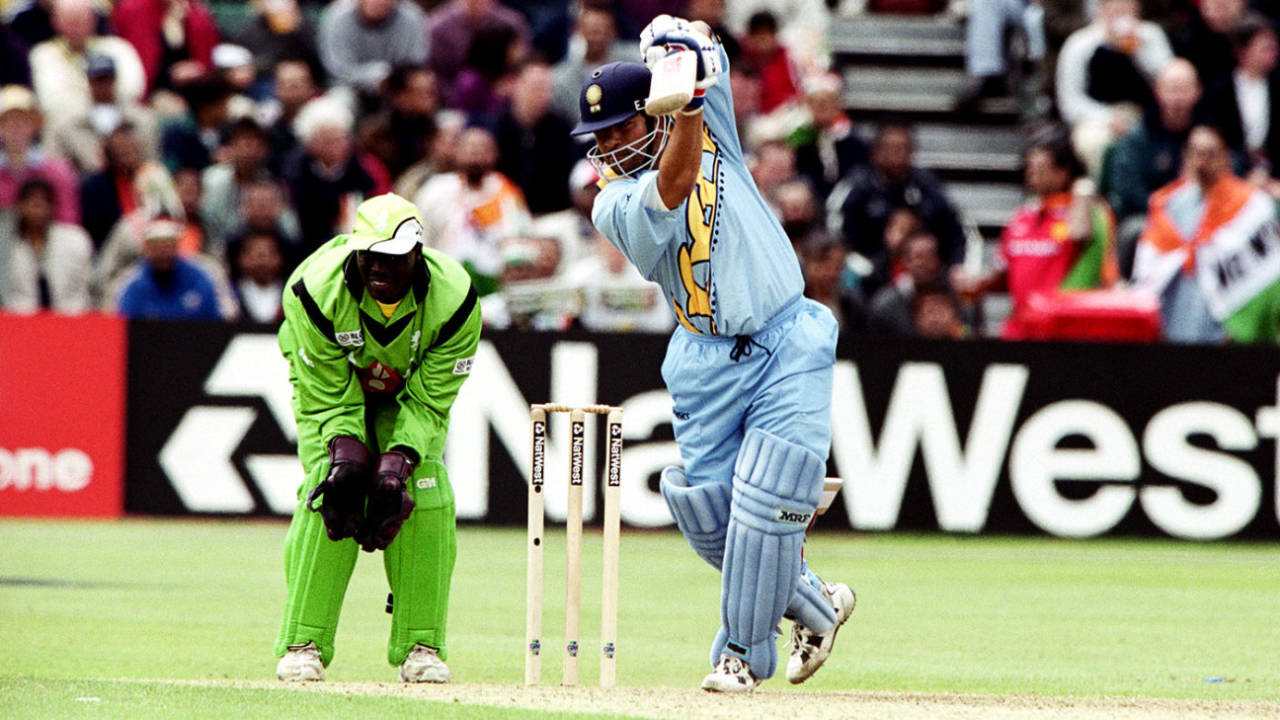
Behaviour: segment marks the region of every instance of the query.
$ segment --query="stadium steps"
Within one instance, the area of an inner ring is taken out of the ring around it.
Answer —
[[[1006,219],[1022,198],[1020,170],[1024,137],[1022,102],[1010,96],[983,101],[974,112],[955,112],[953,99],[964,83],[964,23],[949,15],[906,16],[867,13],[855,15],[840,15],[833,19],[831,43],[835,68],[845,80],[844,107],[864,130],[892,117],[913,123],[917,146],[916,163],[939,176],[967,224],[976,227],[988,242],[995,241]]]
[[[834,17],[831,38],[834,68],[844,79],[843,105],[868,138],[877,123],[893,118],[913,124],[916,142],[915,164],[932,172],[941,180],[973,239],[969,252],[989,264],[1003,225],[1024,198],[1021,174],[1022,154],[1026,137],[1024,121],[1034,116],[1034,104],[1026,97],[1003,97],[984,100],[973,111],[959,112],[954,108],[954,97],[964,85],[964,22],[950,15],[912,16],[864,13]],[[1009,311],[1008,297],[993,293],[983,298],[984,333],[995,334]]]

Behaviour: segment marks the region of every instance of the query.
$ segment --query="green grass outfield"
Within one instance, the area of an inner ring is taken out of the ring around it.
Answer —
[[[807,544],[807,554],[820,575],[852,583],[859,603],[826,668],[801,688],[777,678],[763,686],[776,692],[857,691],[1087,697],[1126,696],[1204,701],[1280,699],[1280,543],[1195,544],[1171,541],[1046,539],[817,533]],[[272,681],[275,661],[271,649],[284,597],[281,546],[287,526],[279,521],[164,521],[72,522],[0,520],[0,717],[388,717],[416,709],[433,717],[542,717],[538,711],[502,710],[387,693],[352,694],[283,692],[272,685],[237,685],[234,681]],[[629,532],[623,537],[618,684],[660,688],[694,688],[708,668],[705,652],[718,621],[718,577],[673,532]],[[461,682],[517,686],[523,681],[524,530],[462,527],[453,589],[449,664]],[[385,583],[380,558],[362,556],[350,587],[329,680],[355,683],[392,682],[396,671],[385,662]],[[552,533],[547,541],[543,679],[559,680],[563,615],[563,534]],[[584,562],[582,679],[585,685],[596,679],[599,602],[599,533],[588,531]]]

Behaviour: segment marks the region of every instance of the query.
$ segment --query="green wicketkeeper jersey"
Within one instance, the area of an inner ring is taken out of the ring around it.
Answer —
[[[325,448],[334,436],[349,435],[367,442],[365,419],[366,393],[393,396],[399,407],[391,440],[381,445],[383,450],[402,445],[423,456],[440,457],[446,436],[450,408],[463,381],[470,372],[481,329],[481,313],[467,272],[455,261],[434,249],[423,249],[411,287],[390,318],[385,318],[374,299],[366,291],[347,235],[339,235],[315,251],[290,276],[284,292],[284,321],[279,333],[279,344],[290,365],[294,411],[300,426],[308,423]]]

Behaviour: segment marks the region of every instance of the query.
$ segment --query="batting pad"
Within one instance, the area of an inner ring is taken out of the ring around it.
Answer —
[[[714,481],[695,486],[689,486],[684,471],[680,468],[672,466],[664,469],[660,477],[659,489],[677,523],[678,527],[698,555],[719,571],[722,567],[726,533],[730,517],[731,487]]]
[[[659,485],[660,491],[680,529],[696,553],[718,571],[722,569],[726,535],[730,516],[731,487],[717,483],[689,486],[682,468],[672,466],[663,470]],[[827,632],[835,624],[835,611],[826,595],[819,589],[821,580],[805,567],[784,615],[819,633]],[[713,645],[712,666],[718,661],[724,642],[723,636]]]
[[[776,627],[792,597],[803,568],[801,552],[805,533],[821,495],[825,464],[814,452],[758,429],[748,430],[736,459],[730,517],[726,539],[721,601],[723,622],[728,633],[724,652],[746,659],[757,679],[772,677],[777,665]]]

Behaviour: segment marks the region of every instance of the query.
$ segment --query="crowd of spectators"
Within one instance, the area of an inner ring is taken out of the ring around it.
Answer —
[[[979,274],[957,267],[949,279],[962,296],[975,296],[999,287],[1009,290],[1013,309],[1003,335],[1015,339],[1028,333],[1027,315],[1044,298],[1062,290],[1130,286],[1157,296],[1163,337],[1179,342],[1276,342],[1280,272],[1263,260],[1276,251],[1277,200],[1280,196],[1280,115],[1273,114],[1279,50],[1276,25],[1280,4],[1255,0],[1087,0],[1041,4],[1033,0],[971,0],[967,68],[971,78],[956,99],[957,110],[974,110],[983,99],[1009,91],[1005,63],[997,61],[1008,27],[1025,24],[1027,59],[1039,65],[1037,84],[1048,98],[1046,120],[1058,123],[1054,139],[1033,136],[1025,158],[1027,200],[1003,230],[994,266]],[[1181,263],[1176,273],[1170,270],[1174,257]]]
[[[709,22],[726,45],[740,133],[755,179],[793,243],[811,295],[833,309],[844,330],[959,339],[980,334],[983,295],[1006,290],[1014,305],[1004,336],[1025,337],[1020,313],[1035,293],[1143,282],[1171,246],[1191,247],[1181,279],[1193,278],[1196,252],[1252,194],[1234,183],[1228,200],[1215,182],[1236,177],[1268,199],[1280,195],[1280,125],[1271,112],[1277,55],[1274,9],[1240,0],[1154,1],[1145,20],[1137,0],[1100,0],[1044,4],[1031,0],[968,0],[967,84],[956,101],[959,113],[980,110],[984,98],[1009,91],[1010,66],[1028,61],[1039,69],[1054,125],[1034,135],[1025,154],[1027,203],[1010,218],[989,268],[966,258],[973,236],[937,178],[915,164],[913,127],[895,120],[859,127],[843,108],[843,84],[829,57],[832,12],[847,11],[839,0],[570,0],[529,3],[484,0],[251,0],[237,23],[196,0],[7,0],[0,44],[0,310],[77,312],[97,309],[127,315],[278,322],[283,281],[302,258],[347,226],[359,201],[391,190],[413,200],[423,212],[429,242],[462,262],[474,279],[490,327],[664,331],[674,324],[664,300],[590,225],[596,179],[582,138],[571,138],[582,80],[598,64],[636,57],[634,37],[654,13],[667,12]],[[1151,289],[1196,321],[1164,318],[1176,340],[1242,339],[1225,329],[1215,299],[1165,277]],[[1026,34],[1025,52],[1010,56],[1001,40],[1010,26]],[[1221,172],[1207,159],[1216,138],[1229,162]],[[1194,211],[1218,213],[1208,227]],[[1158,239],[1149,219],[1162,212]],[[1190,160],[1194,137],[1203,163]]]

